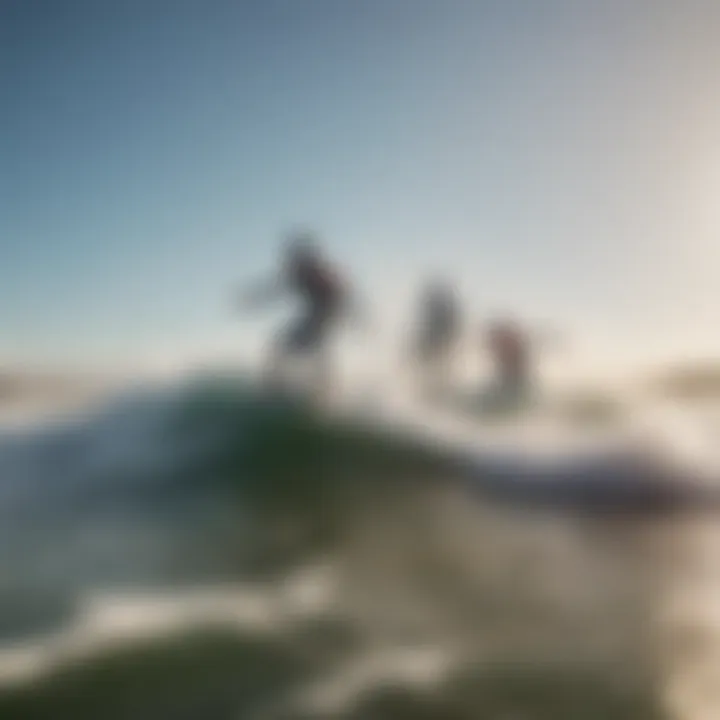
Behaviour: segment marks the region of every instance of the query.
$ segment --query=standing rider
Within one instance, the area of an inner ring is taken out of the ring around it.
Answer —
[[[415,357],[426,379],[430,384],[430,389],[440,390],[442,385],[447,380],[461,330],[461,321],[459,304],[453,286],[440,280],[433,280],[425,286],[420,302],[419,324],[415,347]]]
[[[298,318],[279,334],[271,350],[266,370],[270,383],[284,382],[290,363],[300,357],[311,357],[314,361],[317,374],[316,381],[323,387],[328,383],[330,372],[330,342],[348,308],[350,296],[347,284],[336,269],[325,257],[309,233],[302,233],[291,236],[284,250],[281,271],[275,279],[252,292],[248,298],[252,304],[264,302],[281,294],[291,293],[300,301],[303,308]]]

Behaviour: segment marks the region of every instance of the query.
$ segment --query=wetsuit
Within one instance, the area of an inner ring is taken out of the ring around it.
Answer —
[[[305,310],[284,336],[282,343],[283,349],[288,352],[307,352],[322,349],[340,314],[344,298],[343,288],[340,280],[332,269],[315,260],[302,260],[294,263],[289,269],[289,282],[291,287],[302,299],[305,305]]]
[[[448,351],[458,332],[459,320],[457,307],[454,299],[450,293],[435,290],[430,292],[425,300],[423,319],[418,346],[418,354],[421,361],[430,362],[436,360]]]
[[[529,353],[527,343],[521,330],[512,324],[508,323],[497,323],[490,331],[490,346],[496,363],[499,380],[504,385],[520,386],[527,384],[529,377]]]

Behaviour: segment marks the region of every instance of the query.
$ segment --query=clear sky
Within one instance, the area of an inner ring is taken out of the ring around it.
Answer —
[[[109,362],[156,353],[195,354],[238,346],[266,325],[231,316],[227,295],[240,279],[271,271],[279,233],[296,223],[316,227],[339,260],[352,270],[381,318],[392,317],[418,275],[437,268],[453,276],[478,315],[507,307],[538,321],[551,321],[605,352],[670,351],[685,346],[702,351],[720,349],[720,82],[720,3],[705,0],[227,0],[2,0],[0,9],[0,357],[53,361]]]

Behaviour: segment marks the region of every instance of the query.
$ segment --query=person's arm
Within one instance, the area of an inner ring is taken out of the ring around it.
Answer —
[[[567,344],[567,339],[564,333],[552,327],[543,327],[534,329],[533,338],[535,345],[541,348],[553,351],[565,348]]]
[[[286,291],[286,285],[282,276],[275,276],[250,286],[244,289],[239,293],[238,300],[238,305],[243,309],[248,310],[252,310],[260,308],[274,301],[282,296]]]

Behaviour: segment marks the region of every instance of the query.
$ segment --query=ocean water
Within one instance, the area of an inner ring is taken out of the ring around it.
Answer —
[[[403,402],[357,403],[351,413],[317,414],[297,401],[269,402],[237,379],[215,377],[123,393],[72,415],[6,427],[0,439],[0,718],[209,719],[338,719],[641,720],[659,718],[691,720],[720,717],[720,683],[720,526],[714,513],[715,408],[617,407],[612,403],[559,403],[521,416],[468,418]]]

